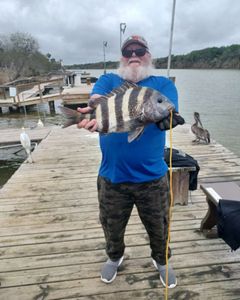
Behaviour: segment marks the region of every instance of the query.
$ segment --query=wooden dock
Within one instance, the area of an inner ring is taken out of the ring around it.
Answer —
[[[100,157],[97,135],[80,130],[74,126],[66,129],[53,128],[48,136],[42,141],[33,154],[35,164],[23,164],[0,191],[0,300],[97,299],[101,300],[120,299],[124,300],[137,299],[164,299],[164,289],[160,282],[158,274],[151,263],[150,250],[146,233],[134,209],[126,233],[126,246],[125,259],[115,281],[109,286],[100,281],[99,271],[106,258],[104,248],[104,236],[98,220],[98,207],[96,187],[96,179]],[[207,205],[202,191],[199,189],[191,193],[188,206],[175,206],[173,210],[173,218],[171,234],[171,246],[173,254],[171,262],[175,269],[178,277],[178,286],[169,291],[169,300],[204,300],[217,299],[231,300],[240,298],[239,280],[240,276],[240,251],[231,252],[229,247],[220,239],[207,239],[199,230],[201,221],[207,210]],[[209,145],[195,145],[190,141],[194,138],[186,125],[174,129],[173,147],[184,151],[197,159],[201,168],[199,175],[199,182],[205,182],[231,180],[240,180],[240,158],[219,144],[214,142]]]

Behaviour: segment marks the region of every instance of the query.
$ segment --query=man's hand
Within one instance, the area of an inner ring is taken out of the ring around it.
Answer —
[[[79,123],[77,125],[78,128],[83,128],[90,131],[91,132],[93,132],[97,130],[98,126],[96,119],[93,119],[89,121],[90,120],[85,119],[83,120]],[[88,106],[87,107],[81,108],[77,108],[77,112],[78,111],[84,114],[89,113],[92,111],[92,108]]]
[[[172,114],[172,128],[176,127],[178,125],[182,125],[186,122],[185,121],[177,112],[173,111]],[[166,118],[165,118],[161,121],[157,123],[158,126],[161,131],[169,130],[170,128],[170,120],[171,116],[170,115]]]
[[[90,121],[86,119],[77,124],[78,129],[79,128],[83,128],[89,130],[91,132],[93,132],[97,130],[98,126],[96,119],[93,119]],[[88,106],[84,108],[77,108],[77,109],[79,112],[84,114],[89,113],[93,110],[93,108],[89,106]],[[93,101],[101,96],[100,94],[93,94],[90,99],[89,101]]]

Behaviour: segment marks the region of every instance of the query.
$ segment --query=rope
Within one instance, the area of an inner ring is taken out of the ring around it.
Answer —
[[[169,140],[170,144],[170,148],[169,167],[169,173],[170,195],[170,202],[168,220],[168,236],[166,246],[166,253],[165,257],[166,261],[166,279],[165,296],[165,300],[169,299],[168,298],[168,251],[170,239],[171,221],[172,214],[173,200],[173,194],[172,175],[172,128],[173,114],[171,110],[170,115],[170,129],[169,134],[170,132]]]

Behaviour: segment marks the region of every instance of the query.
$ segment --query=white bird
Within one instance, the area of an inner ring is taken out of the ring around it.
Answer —
[[[28,135],[25,131],[25,130],[24,126],[22,129],[22,133],[20,135],[20,140],[21,144],[25,150],[28,156],[27,158],[27,162],[32,163],[33,163],[33,160],[31,154],[31,141]]]
[[[42,121],[40,120],[42,119],[39,119],[37,125],[37,127],[42,128],[44,127],[44,125]]]

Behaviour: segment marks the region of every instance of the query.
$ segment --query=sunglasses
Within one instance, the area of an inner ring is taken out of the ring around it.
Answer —
[[[122,52],[122,56],[126,58],[128,58],[132,57],[132,56],[134,52],[136,56],[141,57],[145,55],[147,51],[147,49],[145,48],[138,48],[140,49],[130,50],[124,49]]]

